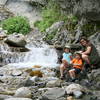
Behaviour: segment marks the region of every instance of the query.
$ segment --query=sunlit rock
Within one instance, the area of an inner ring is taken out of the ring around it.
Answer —
[[[29,88],[25,87],[23,87],[19,88],[17,91],[16,89],[15,96],[16,97],[20,97],[27,98],[31,98],[32,97],[31,90],[30,92]]]

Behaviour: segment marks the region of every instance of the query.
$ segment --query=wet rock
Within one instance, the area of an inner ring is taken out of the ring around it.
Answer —
[[[15,33],[10,35],[5,39],[5,43],[6,43],[11,46],[20,47],[25,47],[26,43],[26,41],[24,35],[20,34],[17,34]]]
[[[32,97],[31,90],[30,92],[29,88],[25,87],[23,87],[19,88],[17,91],[16,89],[15,96],[17,97],[30,98]]]
[[[65,95],[65,93],[64,89],[60,88],[53,88],[49,90],[45,93],[44,94],[41,99],[42,100],[57,100]]]
[[[4,100],[31,100],[33,99],[25,98],[9,98],[7,99]]]

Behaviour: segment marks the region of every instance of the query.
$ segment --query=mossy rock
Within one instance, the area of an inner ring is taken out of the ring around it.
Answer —
[[[43,75],[43,73],[39,70],[35,70],[33,71],[32,71],[28,74],[31,76],[35,76],[42,77]]]

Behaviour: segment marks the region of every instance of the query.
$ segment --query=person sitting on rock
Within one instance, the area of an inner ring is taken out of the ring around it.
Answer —
[[[72,68],[73,69],[69,70],[69,74],[72,80],[70,81],[74,82],[76,79],[76,75],[80,73],[83,68],[83,64],[82,55],[80,53],[76,53],[75,56],[75,58],[71,61],[72,67]]]
[[[64,49],[63,58],[62,59],[62,63],[60,67],[60,74],[61,74],[60,78],[63,79],[64,77],[64,69],[65,71],[67,67],[68,68],[70,63],[72,59],[72,55],[70,51],[70,47],[68,46],[67,45]]]
[[[96,48],[95,47],[88,39],[85,38],[87,37],[82,37],[80,40],[80,44],[82,45],[83,49],[80,53],[82,54],[82,59],[87,63],[85,65],[86,69],[91,68],[93,67],[91,66],[97,66],[98,63],[100,63],[100,58]]]

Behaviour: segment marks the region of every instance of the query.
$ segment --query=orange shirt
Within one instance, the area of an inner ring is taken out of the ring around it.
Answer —
[[[75,58],[72,60],[72,64],[81,64],[79,65],[75,65],[72,67],[82,69],[83,64],[82,59],[77,59]]]

